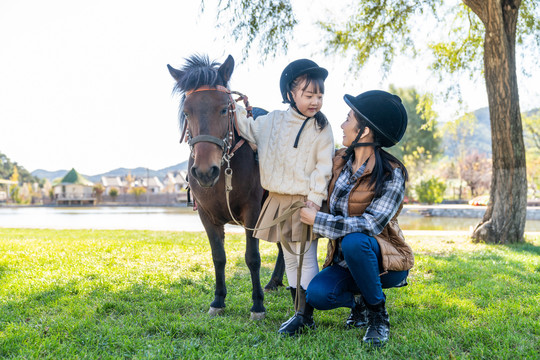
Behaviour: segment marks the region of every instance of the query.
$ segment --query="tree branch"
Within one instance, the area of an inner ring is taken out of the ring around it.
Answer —
[[[485,24],[487,20],[485,12],[486,5],[485,4],[485,0],[462,0],[464,4],[470,8],[480,19],[484,24]]]

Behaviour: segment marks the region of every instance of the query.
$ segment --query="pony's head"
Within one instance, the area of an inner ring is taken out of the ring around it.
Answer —
[[[221,64],[209,60],[207,56],[194,55],[186,60],[186,64],[179,70],[167,65],[171,75],[177,81],[173,91],[182,95],[179,113],[180,128],[187,126],[188,137],[196,141],[190,141],[194,162],[189,172],[189,176],[196,180],[203,187],[211,187],[217,183],[219,176],[224,153],[224,149],[218,140],[224,140],[228,135],[228,122],[230,99],[230,95],[218,88],[228,88],[228,83],[234,68],[234,59],[229,55],[225,62]]]

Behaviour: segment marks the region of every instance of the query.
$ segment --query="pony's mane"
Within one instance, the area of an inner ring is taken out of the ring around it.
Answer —
[[[203,86],[215,87],[218,85],[223,86],[228,88],[228,83],[222,78],[218,72],[221,63],[215,61],[211,61],[207,55],[202,55],[196,54],[185,59],[186,63],[180,70],[182,75],[173,88],[173,93],[177,93],[182,95],[179,108],[179,126],[181,130],[185,121],[183,111],[185,99],[185,93],[189,91],[197,89]]]
[[[196,54],[186,59],[186,64],[179,70],[184,74],[178,81],[173,90],[176,93],[184,93],[198,88],[202,86],[210,86],[214,87],[218,85],[227,87],[228,85],[226,81],[219,75],[218,70],[221,64],[215,61],[210,60],[207,55],[200,55]]]

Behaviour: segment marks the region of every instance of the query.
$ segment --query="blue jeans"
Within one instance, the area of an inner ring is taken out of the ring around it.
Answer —
[[[385,275],[379,276],[382,271],[381,264],[382,264],[380,248],[375,238],[362,233],[352,233],[347,235],[342,239],[341,246],[348,269],[336,264],[325,268],[314,277],[307,288],[307,300],[315,309],[326,310],[342,307],[354,307],[354,294],[361,294],[367,304],[375,305],[386,299],[382,289],[394,287],[401,284],[408,275],[408,271],[388,271]]]

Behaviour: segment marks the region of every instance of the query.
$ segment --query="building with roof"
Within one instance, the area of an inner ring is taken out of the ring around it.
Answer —
[[[53,185],[53,190],[55,201],[57,205],[95,205],[96,199],[93,193],[93,183],[85,178],[72,168],[62,179],[56,181]]]
[[[152,176],[154,177],[143,178],[139,179],[141,180],[141,185],[145,187],[149,193],[159,193],[163,191],[164,187],[163,183],[161,182],[157,176]]]
[[[113,188],[117,189],[120,194],[124,194],[127,193],[128,187],[128,186],[127,182],[122,180],[119,176],[114,177],[110,177],[102,176],[100,181],[103,185],[105,189],[105,194],[109,194],[111,190]]]
[[[178,171],[176,172],[168,172],[163,182],[165,187],[164,191],[168,193],[178,193],[186,189],[188,184],[186,180],[186,175],[187,175],[185,171]]]

